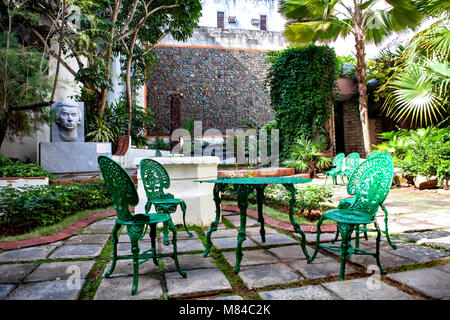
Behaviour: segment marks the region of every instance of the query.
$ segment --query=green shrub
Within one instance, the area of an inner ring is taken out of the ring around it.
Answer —
[[[304,212],[311,213],[312,210],[323,210],[327,208],[326,202],[330,202],[330,199],[333,195],[330,187],[317,185],[308,185],[297,188],[295,209]],[[270,185],[265,190],[265,197],[268,201],[278,205],[288,205],[292,195],[283,187],[279,185]]]
[[[33,163],[26,164],[18,161],[14,161],[10,159],[0,156],[0,177],[51,177],[51,174],[37,164]]]
[[[336,85],[335,81],[337,76],[335,64],[336,56],[334,50],[327,46],[308,45],[306,46],[292,46],[282,51],[269,52],[267,59],[269,67],[265,82],[266,86],[270,89],[270,97],[280,135],[280,159],[285,160],[289,155],[290,149],[297,139],[301,137],[309,139],[325,133],[325,123],[329,118],[335,94]]]
[[[294,169],[299,172],[308,172],[311,178],[317,177],[317,170],[326,168],[332,163],[332,159],[327,157],[323,155],[320,151],[326,147],[327,142],[325,137],[321,137],[315,140],[303,139],[297,139],[295,144],[290,151],[289,158],[282,163],[287,166]]]
[[[102,180],[83,184],[54,185],[17,188],[0,188],[0,234],[10,234],[9,230],[20,230],[24,232],[30,231],[38,227],[51,225],[76,212],[88,209],[100,208],[111,206],[112,202],[106,186]]]
[[[377,151],[390,153],[393,158],[394,166],[400,168],[405,175],[416,176],[420,174],[428,177],[436,175],[441,184],[445,180],[447,183],[450,178],[450,127],[440,129],[433,127],[428,127],[415,130],[402,130],[380,134],[381,137],[388,140],[374,147]]]

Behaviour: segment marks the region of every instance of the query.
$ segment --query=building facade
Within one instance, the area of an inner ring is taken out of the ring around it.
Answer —
[[[270,103],[269,96],[263,83],[268,66],[265,62],[265,55],[270,50],[280,50],[286,48],[288,44],[283,36],[285,19],[278,11],[278,0],[202,0],[203,7],[199,25],[192,37],[185,42],[180,43],[167,36],[158,46],[156,50],[160,64],[149,72],[149,79],[145,88],[145,101],[147,109],[155,113],[156,125],[150,135],[166,136],[170,134],[170,93],[177,92],[183,94],[180,110],[181,124],[193,119],[201,121],[203,130],[215,128],[225,133],[225,129],[241,128],[241,121],[255,121],[261,125],[274,118]]]

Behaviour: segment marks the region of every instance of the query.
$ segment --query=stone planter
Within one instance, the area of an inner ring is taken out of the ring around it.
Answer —
[[[49,183],[49,178],[47,177],[4,177],[0,178],[0,187],[7,187],[16,188],[33,186],[48,185]]]

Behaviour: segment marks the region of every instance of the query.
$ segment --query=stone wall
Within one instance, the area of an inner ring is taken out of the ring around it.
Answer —
[[[239,119],[247,120],[253,118],[258,121],[261,125],[274,118],[270,103],[269,95],[265,90],[263,81],[268,67],[264,62],[264,56],[267,50],[247,49],[238,49],[214,47],[165,45],[156,48],[159,65],[149,72],[149,79],[146,89],[146,104],[148,109],[154,112],[156,120],[156,125],[153,131],[148,135],[168,135],[170,126],[170,92],[175,91],[183,94],[181,106],[181,123],[183,124],[191,118],[202,121],[203,131],[212,128],[220,129],[225,135],[225,130],[241,127]]]

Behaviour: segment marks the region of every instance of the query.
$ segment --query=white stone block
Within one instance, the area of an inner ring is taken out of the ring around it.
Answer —
[[[197,180],[208,180],[217,179],[217,166],[220,162],[219,157],[158,157],[152,159],[157,161],[163,165],[169,174],[171,185],[165,192],[173,194],[175,198],[184,200],[186,204],[186,223],[190,225],[209,226],[215,218],[215,204],[213,200],[213,190],[214,184],[210,183],[204,183],[194,182]],[[145,212],[145,205],[147,200],[140,174],[139,165],[142,158],[137,158],[134,162],[137,168],[138,186],[137,188],[140,201],[134,212],[141,213]],[[176,212],[172,214],[172,219],[175,224],[182,224],[182,212],[179,207]]]

